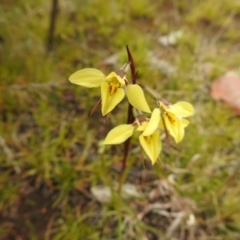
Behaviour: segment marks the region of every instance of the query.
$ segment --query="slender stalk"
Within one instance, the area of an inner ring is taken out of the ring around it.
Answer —
[[[124,175],[126,167],[127,159],[129,151],[131,141],[131,137],[124,142],[124,151],[123,155],[122,166],[119,178],[119,181],[118,192],[121,193],[122,186],[124,179]],[[128,47],[127,45],[126,47],[128,55],[128,61],[129,59],[131,74],[131,78],[132,84],[134,84],[136,83],[137,73],[135,66],[134,60]],[[129,103],[128,107],[128,111],[127,124],[131,124],[134,120],[133,109],[132,105]]]
[[[101,101],[101,97],[98,102],[97,102],[93,108],[90,113],[90,116],[93,114],[100,105],[102,100]]]

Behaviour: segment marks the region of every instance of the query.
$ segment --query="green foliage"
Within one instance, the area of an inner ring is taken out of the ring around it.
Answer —
[[[237,31],[240,8],[238,2],[225,0],[179,1],[102,1],[98,0],[78,1],[59,1],[59,12],[54,37],[54,46],[51,52],[46,52],[46,42],[49,24],[51,4],[43,0],[19,1],[2,1],[0,8],[0,138],[0,210],[1,214],[0,239],[16,239],[18,235],[11,235],[18,231],[21,239],[108,239],[113,238],[123,239],[127,231],[129,239],[146,236],[147,232],[165,237],[164,229],[158,229],[136,217],[148,201],[149,187],[141,200],[125,200],[115,196],[110,204],[101,204],[92,198],[90,191],[91,187],[101,184],[109,186],[114,193],[114,182],[118,180],[118,163],[122,158],[122,146],[102,147],[101,142],[110,128],[126,118],[126,102],[114,110],[114,116],[110,116],[110,123],[106,124],[98,109],[91,118],[89,117],[91,109],[99,99],[99,89],[91,91],[72,85],[67,80],[71,73],[85,67],[95,67],[107,73],[111,70],[118,70],[127,59],[125,45],[129,45],[139,71],[139,81],[150,85],[171,101],[182,100],[192,102],[197,112],[192,119],[182,143],[171,147],[164,143],[161,163],[153,169],[145,161],[146,169],[154,173],[155,179],[167,179],[174,174],[175,180],[174,190],[181,196],[192,200],[196,207],[194,211],[198,227],[204,226],[199,233],[204,230],[214,239],[235,239],[239,237],[240,221],[239,203],[240,199],[239,130],[239,118],[228,108],[210,98],[208,90],[211,82],[218,76],[231,69],[239,70],[239,31]],[[143,153],[133,141],[130,159],[135,165],[126,178],[141,188],[149,183],[140,184],[132,173],[142,167]],[[182,29],[183,37],[173,46],[163,47],[158,41],[158,37]],[[115,53],[119,58],[107,65],[103,60]],[[156,57],[158,64],[149,59],[150,55]],[[29,202],[36,207],[30,211]],[[36,198],[32,197],[31,192],[37,194]],[[24,229],[23,233],[14,226]],[[141,205],[137,205],[140,201],[146,201]],[[176,71],[170,72],[171,66]],[[177,239],[181,232],[176,232]]]

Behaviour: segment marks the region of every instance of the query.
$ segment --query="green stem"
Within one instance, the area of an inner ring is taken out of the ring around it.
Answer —
[[[142,89],[146,91],[146,94],[147,92],[149,96],[155,100],[163,102],[165,105],[169,105],[169,102],[165,99],[156,91],[150,87],[142,84],[137,84],[142,87]]]

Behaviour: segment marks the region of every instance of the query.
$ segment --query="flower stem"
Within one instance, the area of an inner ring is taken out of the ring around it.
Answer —
[[[128,157],[129,149],[131,141],[131,137],[124,142],[124,151],[123,155],[122,166],[119,178],[118,192],[121,193],[122,186],[124,179],[124,175],[126,167],[127,157]],[[128,47],[127,45],[126,47],[128,55],[128,59],[130,64],[131,76],[132,84],[136,84],[137,74],[137,70],[136,72],[134,60]],[[128,107],[128,111],[127,124],[131,124],[134,121],[133,108],[131,104],[129,104]]]

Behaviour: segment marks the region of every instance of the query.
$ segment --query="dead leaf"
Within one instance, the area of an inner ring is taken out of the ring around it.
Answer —
[[[239,115],[240,115],[240,76],[235,72],[227,72],[226,74],[219,78],[214,81],[211,86],[211,97],[217,100],[221,100],[228,105]]]

